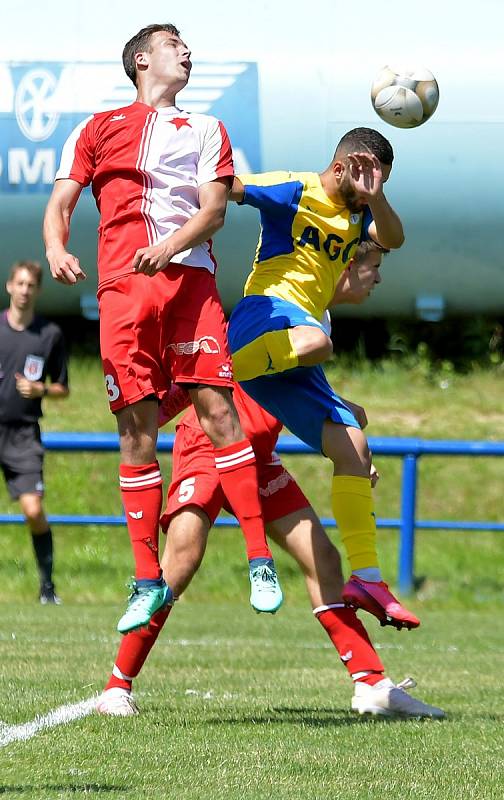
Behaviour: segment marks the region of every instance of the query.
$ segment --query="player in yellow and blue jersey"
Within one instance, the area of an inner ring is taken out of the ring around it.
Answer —
[[[383,188],[392,169],[393,151],[389,142],[374,129],[358,128],[347,133],[338,144],[332,161],[322,173],[280,172],[239,176],[233,183],[231,199],[260,210],[261,233],[252,271],[245,285],[244,296],[231,315],[228,336],[233,356],[234,375],[247,393],[301,439],[333,461],[332,508],[353,572],[343,594],[346,602],[380,613],[384,624],[413,628],[419,626],[419,620],[399,603],[382,580],[376,549],[376,528],[369,474],[370,455],[365,437],[351,409],[331,388],[319,363],[333,351],[329,333],[324,327],[324,315],[331,305],[341,273],[351,264],[352,256],[360,242],[369,238],[384,249],[400,248],[404,240],[401,221],[386,199]]]

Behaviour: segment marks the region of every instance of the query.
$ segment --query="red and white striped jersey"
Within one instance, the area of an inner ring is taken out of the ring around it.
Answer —
[[[85,186],[90,184],[100,213],[98,256],[98,277],[100,283],[130,272],[134,254],[138,248],[156,244],[176,231],[199,210],[198,190],[201,185],[222,178],[233,178],[233,167],[231,145],[223,124],[214,117],[185,112],[176,107],[155,108],[140,102],[136,102],[126,107],[93,115],[76,128],[65,143],[56,179],[72,179]],[[212,253],[210,240],[180,253],[173,258],[174,262],[215,272],[216,263]]]

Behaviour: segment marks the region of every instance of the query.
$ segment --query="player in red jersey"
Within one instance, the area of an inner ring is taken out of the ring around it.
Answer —
[[[230,142],[222,123],[210,116],[186,113],[175,105],[176,94],[187,84],[191,69],[190,52],[173,24],[143,27],[125,46],[122,59],[126,72],[138,89],[134,104],[95,115],[83,122],[67,140],[43,224],[46,253],[54,279],[71,286],[86,277],[78,259],[66,250],[72,213],[84,186],[91,184],[100,215],[98,257],[98,288],[101,352],[110,407],[117,419],[121,447],[120,485],[136,567],[136,584],[127,610],[117,626],[122,633],[147,623],[154,612],[172,602],[172,591],[162,578],[158,554],[158,526],[162,500],[162,477],[156,457],[158,406],[172,382],[186,386],[205,434],[210,438],[220,481],[246,536],[252,588],[251,601],[257,611],[275,612],[283,600],[265,534],[259,499],[254,451],[242,430],[231,396],[232,372],[222,308],[215,283],[211,236],[223,225],[233,166]]]
[[[354,683],[353,709],[361,713],[408,717],[443,717],[441,710],[410,697],[406,692],[414,683],[409,679],[396,686],[384,673],[384,667],[354,609],[346,606],[342,600],[343,579],[339,554],[327,536],[311,506],[292,476],[284,468],[274,450],[282,424],[235,385],[235,400],[243,427],[253,443],[258,462],[261,499],[268,535],[297,561],[304,575],[314,614],[325,629]],[[162,561],[165,577],[177,596],[187,588],[204,555],[210,527],[222,507],[230,508],[213,463],[211,449],[201,429],[194,409],[190,409],[178,424],[173,457],[173,475],[162,525],[168,532],[166,547]],[[169,608],[156,613],[146,628],[132,632],[122,639],[111,676],[97,703],[97,710],[105,715],[128,716],[139,712],[131,692],[133,679],[138,675],[170,612]],[[378,269],[380,258],[372,261],[367,257],[361,271],[351,264],[340,282],[340,302],[358,302],[366,297],[379,278]],[[160,424],[184,407],[186,399],[178,387],[161,407]],[[364,428],[366,422],[365,414],[360,407],[350,404]]]

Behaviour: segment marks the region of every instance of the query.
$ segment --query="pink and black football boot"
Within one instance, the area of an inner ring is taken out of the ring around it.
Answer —
[[[382,626],[391,625],[399,630],[403,628],[412,629],[419,627],[420,621],[417,617],[405,608],[390,591],[387,584],[383,581],[377,582],[366,581],[355,575],[351,575],[350,579],[344,586],[342,596],[346,605],[364,610],[374,615],[380,622]]]

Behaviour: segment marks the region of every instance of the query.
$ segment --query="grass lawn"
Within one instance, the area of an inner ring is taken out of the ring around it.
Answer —
[[[504,622],[490,610],[427,612],[422,629],[410,634],[381,629],[370,620],[370,628],[391,676],[398,679],[410,673],[420,682],[415,695],[444,707],[450,716],[444,721],[368,721],[349,711],[351,684],[323,632],[308,612],[287,606],[274,618],[255,617],[243,602],[202,604],[191,597],[177,606],[136,687],[141,716],[121,720],[91,715],[65,726],[47,729],[26,741],[13,742],[0,751],[0,793],[32,800],[101,796],[148,800],[169,797],[197,800],[210,798],[259,800],[274,797],[284,800],[368,798],[457,800],[462,796],[479,800],[502,797],[504,711],[498,701],[504,638]],[[118,638],[112,633],[120,608],[107,604],[83,609],[70,601],[60,608],[2,606],[2,658],[0,718],[10,726],[24,722],[64,704],[87,698],[100,689],[113,661]]]
[[[415,574],[421,578],[417,594],[407,604],[422,618],[422,628],[410,633],[381,629],[371,617],[365,621],[393,680],[412,674],[420,684],[413,694],[448,710],[447,721],[380,722],[363,720],[350,712],[351,685],[324,633],[310,613],[301,576],[284,555],[275,553],[286,596],[285,606],[275,618],[257,617],[248,609],[246,563],[240,533],[228,528],[213,532],[207,555],[195,580],[174,611],[135,688],[143,714],[127,721],[91,715],[0,748],[0,795],[40,800],[94,796],[143,799],[158,798],[249,800],[406,799],[503,798],[501,678],[504,649],[504,536],[496,533],[418,533]],[[65,602],[61,608],[41,608],[36,601],[37,582],[29,538],[23,525],[1,527],[0,596],[0,744],[7,729],[99,693],[113,662],[119,638],[113,632],[126,598],[124,585],[132,566],[129,546],[124,529],[55,527],[57,587]],[[331,381],[343,395],[366,405],[370,435],[504,440],[501,377],[496,370],[434,380],[391,363],[376,368],[330,369]],[[426,458],[420,466],[419,518],[503,519],[502,459]],[[47,510],[51,513],[121,514],[117,477],[118,454],[50,454],[46,460]],[[99,364],[89,358],[71,364],[72,396],[63,403],[46,403],[45,430],[114,430],[114,420],[108,412]],[[329,517],[329,464],[320,457],[284,458],[320,514]],[[382,477],[375,493],[378,517],[399,517],[400,460],[384,457],[377,463]],[[393,584],[397,567],[397,533],[380,530],[377,538],[385,577]],[[0,513],[18,512],[0,487]],[[169,476],[170,458],[162,456],[163,471]]]

